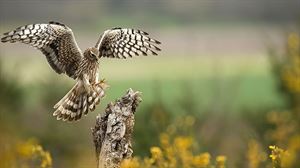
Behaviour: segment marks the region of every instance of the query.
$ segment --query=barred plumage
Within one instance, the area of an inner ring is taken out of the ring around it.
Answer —
[[[57,110],[52,114],[59,119],[71,121],[80,119],[83,113],[85,116],[89,111],[93,111],[104,95],[104,91],[107,86],[103,81],[99,81],[98,68],[98,59],[102,57],[117,58],[126,58],[134,56],[145,55],[151,54],[156,55],[160,49],[156,45],[160,44],[160,42],[147,36],[149,34],[141,30],[131,29],[114,28],[105,31],[100,37],[95,46],[87,49],[82,53],[76,42],[74,35],[71,29],[62,23],[54,22],[49,22],[49,24],[32,24],[23,26],[9,32],[5,33],[0,42],[19,42],[28,44],[40,50],[45,55],[48,62],[55,72],[59,74],[64,73],[77,81],[76,85],[53,107]]]
[[[123,58],[125,58],[135,56],[144,55],[146,56],[148,52],[150,52],[154,55],[158,54],[154,51],[160,51],[160,48],[159,48],[153,44],[160,44],[160,42],[151,38],[147,37],[148,33],[145,32],[140,30],[130,29],[114,28],[104,32],[100,37],[99,40],[96,45],[96,48],[98,48],[100,52],[100,57]]]
[[[75,40],[72,30],[66,26],[62,24],[54,22],[50,22],[49,24],[32,24],[23,26],[16,29],[8,33],[4,33],[4,37],[0,39],[3,42],[12,42],[10,43],[19,42],[28,44],[40,50],[46,57],[51,67],[58,73],[65,73],[69,76],[75,79],[77,77],[75,73],[78,68],[80,61],[82,57],[82,53]]]
[[[95,109],[96,105],[100,103],[101,98],[105,97],[104,90],[109,86],[103,81],[100,82],[100,83],[93,85],[94,90],[89,93],[86,92],[82,83],[77,83],[64,98],[59,101],[54,107],[57,110],[52,114],[57,117],[58,120],[62,119],[64,121],[68,120],[69,121],[77,120],[81,118],[83,114],[84,115],[87,115],[89,111],[93,111]]]

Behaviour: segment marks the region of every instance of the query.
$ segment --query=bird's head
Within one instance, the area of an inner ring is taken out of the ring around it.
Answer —
[[[84,53],[84,57],[88,58],[90,60],[95,60],[93,61],[98,60],[99,54],[99,50],[94,47],[89,47],[91,48],[86,49]]]

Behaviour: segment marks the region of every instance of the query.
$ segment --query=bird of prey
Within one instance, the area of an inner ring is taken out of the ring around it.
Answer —
[[[79,120],[82,116],[82,114],[86,115],[89,111],[93,111],[104,95],[104,90],[107,86],[104,81],[99,80],[98,68],[99,64],[99,59],[103,57],[112,58],[121,58],[125,59],[129,57],[152,54],[157,56],[157,51],[161,51],[157,46],[161,42],[149,37],[148,33],[137,29],[117,28],[108,29],[101,34],[95,46],[88,48],[82,53],[76,42],[73,32],[69,27],[61,23],[51,21],[47,24],[31,24],[19,27],[12,31],[5,33],[0,42],[19,42],[31,45],[41,51],[46,57],[49,64],[56,73],[61,74],[63,73],[77,81],[74,86],[54,107],[55,111],[53,114],[58,120],[69,121],[74,121]]]

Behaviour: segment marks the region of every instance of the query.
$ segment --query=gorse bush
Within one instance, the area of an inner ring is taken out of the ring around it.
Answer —
[[[300,121],[300,77],[300,36],[299,32],[293,32],[288,34],[287,39],[285,52],[281,55],[277,54],[270,55],[274,58],[272,60],[274,70],[278,85],[281,90],[288,98],[289,105],[285,111],[279,112],[272,112],[268,113],[267,117],[267,121],[273,126],[273,129],[267,131],[266,136],[268,140],[273,143],[284,149],[281,149],[275,146],[269,146],[272,151],[271,157],[273,162],[273,167],[285,167],[289,168],[296,167],[300,167]]]
[[[2,150],[0,160],[0,167],[7,168],[48,168],[52,167],[52,160],[51,156],[49,152],[44,150],[42,146],[38,144],[36,140],[34,139],[29,139],[31,140],[23,141],[19,141],[14,143],[10,143],[10,144],[6,143],[5,147]]]
[[[143,158],[135,157],[129,160],[124,160],[121,166],[123,168],[138,168],[142,167],[149,168],[180,168],[178,167],[186,168],[210,168],[214,167],[221,168],[225,168],[226,160],[226,156],[218,156],[213,160],[211,155],[206,152],[198,154],[194,154],[193,149],[193,143],[196,143],[192,137],[180,136],[171,137],[175,136],[168,133],[162,133],[160,136],[160,146],[155,146],[150,148],[151,156]]]

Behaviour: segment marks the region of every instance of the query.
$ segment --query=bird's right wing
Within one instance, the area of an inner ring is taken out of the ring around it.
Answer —
[[[112,29],[106,30],[100,37],[95,47],[100,51],[100,57],[119,58],[126,58],[134,56],[145,55],[145,56],[149,53],[154,54],[152,55],[157,55],[157,53],[155,52],[162,50],[155,45],[161,44],[160,43],[160,42],[156,40],[149,37],[148,38],[148,33],[145,32],[140,30],[135,29],[119,28],[114,28]]]
[[[72,30],[68,27],[63,24],[55,22],[49,22],[49,24],[32,24],[23,26],[16,29],[10,32],[4,33],[4,37],[1,38],[1,42],[12,42],[10,43],[19,42],[28,44],[42,51],[42,52],[46,57],[48,62],[53,69],[59,74],[64,73],[73,78],[76,78],[75,73],[77,69],[82,58],[82,53],[77,44],[74,37]]]

